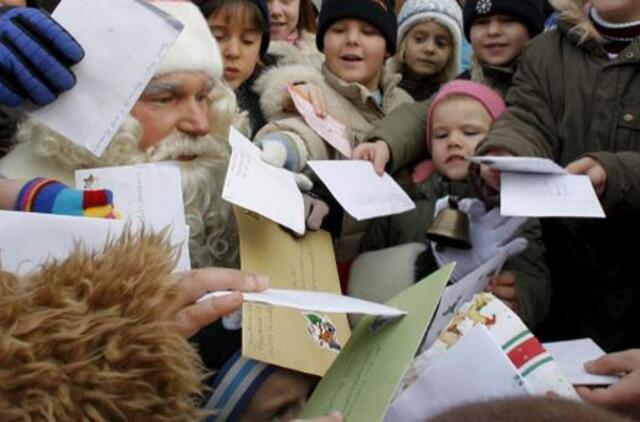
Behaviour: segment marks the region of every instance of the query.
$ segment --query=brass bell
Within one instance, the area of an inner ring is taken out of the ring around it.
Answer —
[[[445,209],[438,214],[434,222],[427,232],[427,237],[441,246],[446,247],[452,247],[462,249],[471,249],[472,245],[469,236],[469,220],[467,214],[459,210],[457,197],[449,196],[449,202],[450,208]]]

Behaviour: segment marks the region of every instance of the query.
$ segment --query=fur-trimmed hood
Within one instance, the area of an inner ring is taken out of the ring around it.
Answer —
[[[294,45],[284,40],[276,41],[272,40],[269,45],[268,54],[274,56],[278,64],[282,65],[301,64],[307,64],[319,68],[324,60],[324,55],[316,48],[315,34],[302,30],[296,45]]]
[[[196,408],[195,400],[200,392],[202,373],[201,364],[193,347],[172,328],[165,313],[167,304],[177,296],[177,283],[170,273],[174,265],[175,256],[164,235],[126,234],[106,247],[102,253],[91,254],[79,248],[64,261],[48,263],[37,273],[22,278],[0,271],[0,410],[4,420],[192,420],[203,415]]]

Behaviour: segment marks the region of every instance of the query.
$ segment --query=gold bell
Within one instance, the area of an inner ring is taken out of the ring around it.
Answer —
[[[439,246],[459,248],[460,249],[469,249],[472,247],[469,235],[469,222],[467,214],[459,210],[458,205],[458,199],[453,196],[449,196],[449,202],[450,208],[444,210],[439,213],[434,222],[427,232],[427,237],[438,244]]]

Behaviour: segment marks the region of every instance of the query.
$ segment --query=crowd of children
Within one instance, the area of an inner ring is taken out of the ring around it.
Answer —
[[[450,262],[458,262],[451,283],[455,283],[499,252],[509,256],[502,271],[493,278],[487,289],[513,309],[539,339],[554,340],[590,337],[610,354],[586,367],[592,372],[622,374],[622,381],[606,389],[577,389],[583,400],[638,417],[640,412],[640,362],[639,349],[640,286],[636,279],[632,241],[640,231],[640,4],[637,0],[554,0],[549,3],[541,0],[408,0],[396,3],[388,0],[253,0],[194,0],[220,51],[212,85],[233,89],[239,114],[249,121],[249,134],[267,163],[307,177],[303,189],[308,213],[316,212],[308,229],[325,229],[331,233],[344,293],[380,301]],[[298,415],[317,378],[246,359],[239,355],[241,331],[224,325],[219,317],[240,307],[241,297],[215,299],[223,312],[192,308],[196,293],[209,289],[260,290],[268,284],[263,277],[208,268],[185,275],[198,289],[178,294],[175,285],[153,295],[156,301],[172,298],[172,310],[161,316],[149,308],[149,321],[178,321],[180,336],[191,338],[201,357],[189,356],[182,371],[181,407],[195,382],[188,376],[198,358],[213,374],[201,405],[222,420],[287,420]],[[571,173],[588,176],[607,215],[606,219],[566,218],[523,219],[499,215],[499,172],[465,160],[474,155],[548,157]],[[310,170],[307,161],[350,159],[370,160],[377,173],[388,172],[405,189],[417,207],[409,212],[361,222],[351,218]],[[109,190],[79,192],[51,179],[26,180],[8,173],[0,177],[0,209],[110,218],[119,216]],[[470,250],[438,246],[426,236],[437,215],[456,201],[471,221],[473,246]],[[323,139],[290,104],[289,87],[310,100],[321,115],[330,115],[346,126],[351,157],[346,157]],[[0,115],[0,157],[14,148],[14,109]],[[150,240],[128,238],[105,260],[122,259],[136,247],[148,249]],[[376,278],[377,266],[350,273],[353,261],[371,254],[392,278]],[[131,113],[143,126],[138,150],[147,151],[145,129],[155,114],[141,114],[145,93]],[[0,98],[5,106],[16,107],[15,94],[34,88],[20,79],[25,88],[3,83]],[[7,283],[0,304],[23,296],[13,284],[16,278],[0,271],[0,280]],[[462,71],[463,37],[471,44],[470,68]],[[184,354],[184,347],[163,332],[164,346]],[[197,137],[229,130],[201,126]],[[505,419],[513,406],[495,403]],[[3,15],[22,9],[1,7],[0,24],[5,25]],[[137,262],[133,277],[149,280]],[[495,410],[480,406],[470,411],[495,415]],[[399,259],[397,247],[416,244]],[[549,13],[554,13],[555,26],[544,30]],[[51,266],[51,273],[64,274],[69,268]],[[2,326],[20,313],[15,306]],[[204,283],[204,273],[220,282]],[[158,255],[163,263],[170,254],[163,250]],[[130,410],[129,416],[141,417],[140,409]],[[541,401],[527,405],[539,408],[546,405]],[[109,415],[113,409],[96,409]]]

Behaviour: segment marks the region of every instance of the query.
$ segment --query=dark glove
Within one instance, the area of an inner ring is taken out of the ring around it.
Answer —
[[[72,36],[46,13],[37,9],[22,7],[0,7],[0,104],[15,107],[27,99],[38,105],[45,105],[54,101],[59,94],[72,88],[76,82],[75,74],[68,67],[81,61],[84,56],[84,50]]]

